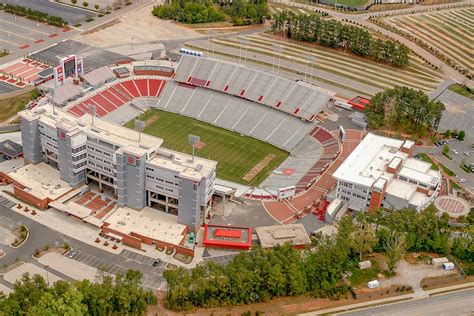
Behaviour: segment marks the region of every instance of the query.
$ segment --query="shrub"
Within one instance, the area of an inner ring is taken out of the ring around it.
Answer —
[[[89,3],[88,5],[88,2],[84,1],[83,4],[84,7],[88,7]]]
[[[100,7],[97,3],[95,6],[94,4],[94,8],[97,10],[99,10],[99,6]]]
[[[71,0],[71,3],[75,5],[76,3],[77,5],[77,0]]]

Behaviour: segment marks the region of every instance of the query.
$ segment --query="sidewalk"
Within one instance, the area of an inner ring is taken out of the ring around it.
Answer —
[[[352,310],[356,310],[379,305],[383,305],[407,300],[414,300],[424,298],[427,296],[420,296],[415,293],[408,294],[377,300],[368,301],[360,303],[349,305],[341,306],[333,308],[322,310],[314,311],[306,313],[298,314],[307,316],[331,314],[335,313],[344,312]],[[461,290],[474,287],[474,282],[467,283],[436,289],[425,291],[429,296],[451,291]]]

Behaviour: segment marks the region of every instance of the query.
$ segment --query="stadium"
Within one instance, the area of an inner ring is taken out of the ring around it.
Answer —
[[[132,62],[111,67],[102,67],[84,75],[84,80],[95,89],[82,96],[76,86],[71,83],[57,89],[54,101],[59,106],[65,105],[64,110],[79,117],[94,109],[96,116],[133,128],[136,117],[145,123],[144,132],[164,139],[165,147],[190,154],[192,149],[188,142],[188,134],[200,135],[200,141],[196,149],[196,156],[218,161],[217,177],[227,186],[227,181],[247,186],[244,197],[267,199],[277,199],[280,189],[294,186],[297,194],[306,190],[340,153],[340,141],[328,131],[318,126],[318,115],[333,96],[330,92],[303,82],[296,82],[271,74],[239,65],[209,58],[192,56],[184,54],[175,68],[172,62],[160,61]]]

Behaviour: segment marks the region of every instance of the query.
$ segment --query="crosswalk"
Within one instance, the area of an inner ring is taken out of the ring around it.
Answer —
[[[22,225],[21,221],[16,221],[12,219],[2,215],[0,215],[0,226],[5,228],[9,230],[12,230]],[[0,196],[0,204],[4,206],[9,209],[11,209],[15,204],[15,203],[2,196]]]
[[[8,199],[3,196],[0,196],[0,204],[4,205],[5,207],[9,208],[13,207],[16,203],[11,201],[11,200]]]

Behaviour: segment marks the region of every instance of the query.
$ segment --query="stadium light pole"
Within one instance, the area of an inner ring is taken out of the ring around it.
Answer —
[[[279,44],[275,43],[271,46],[273,46],[273,62],[272,67],[273,71],[277,70],[276,61],[277,63],[277,56],[276,52],[280,51]]]
[[[278,58],[278,63],[277,72],[279,76],[280,68],[281,56],[282,52],[282,48],[281,44],[278,44],[277,48],[279,53]]]
[[[316,59],[315,58],[313,55],[309,55],[308,57],[308,61],[310,68],[309,80],[309,84],[312,84],[313,70],[313,64],[314,64]]]

